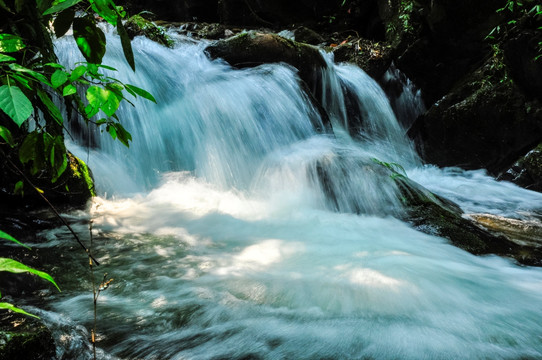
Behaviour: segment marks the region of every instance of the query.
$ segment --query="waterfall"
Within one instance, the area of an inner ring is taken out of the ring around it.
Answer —
[[[383,91],[365,72],[349,64],[334,64],[327,55],[328,68],[322,74],[322,102],[334,130],[326,133],[320,114],[301,87],[295,69],[283,64],[269,64],[238,71],[220,60],[211,61],[204,55],[204,43],[180,42],[171,50],[139,37],[133,41],[137,70],[134,74],[124,62],[119,42],[109,37],[105,63],[120,70],[112,76],[150,91],[159,104],[136,100],[135,107],[123,104],[118,116],[134,138],[129,150],[102,132],[73,131],[72,151],[90,162],[99,192],[90,210],[71,214],[75,219],[93,220],[94,254],[103,265],[98,269],[116,279],[100,296],[98,307],[98,346],[102,358],[111,359],[531,359],[542,358],[542,270],[518,266],[510,260],[494,256],[478,257],[450,245],[446,239],[420,233],[394,216],[404,210],[396,184],[378,161],[401,164],[410,178],[455,201],[466,211],[514,217],[540,217],[542,195],[494,180],[480,170],[441,169],[422,165]],[[88,334],[83,330],[92,323],[92,296],[86,267],[81,265],[81,254],[70,251],[69,233],[60,228],[46,233],[50,246],[31,243],[46,255],[61,251],[64,256],[54,275],[64,292],[44,294],[45,309],[36,311],[52,329],[59,345],[59,358],[85,358]],[[71,39],[59,39],[55,45],[63,63],[80,61]],[[79,233],[88,233],[84,220],[73,225]]]

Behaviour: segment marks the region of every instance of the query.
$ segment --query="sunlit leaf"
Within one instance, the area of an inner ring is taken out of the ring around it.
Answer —
[[[74,85],[68,84],[68,85],[64,87],[63,92],[63,96],[67,96],[75,94],[77,91]]]
[[[83,0],[64,0],[51,7],[44,12],[43,15],[47,15],[58,12],[62,11],[82,1]]]
[[[13,305],[9,303],[4,302],[0,302],[0,309],[4,309],[13,311],[14,312],[23,314],[29,316],[34,317],[39,319],[39,317],[33,314],[27,312],[21,309],[16,307]]]
[[[16,243],[23,246],[24,247],[28,249],[30,249],[31,248],[27,246],[20,242],[10,235],[0,230],[0,238],[8,240]]]
[[[8,129],[3,126],[0,125],[0,136],[6,143],[12,147],[16,146],[15,145],[11,133]],[[0,232],[0,238],[1,236],[1,230]]]
[[[85,73],[87,69],[86,66],[82,65],[78,66],[72,71],[72,72],[69,77],[69,81],[72,82],[77,80]]]
[[[68,74],[62,70],[58,69],[52,74],[51,79],[51,81],[52,87],[56,89],[57,88],[65,83],[68,79]]]
[[[117,25],[117,11],[114,3],[110,0],[90,0],[90,2],[94,11],[105,20],[112,25],[115,26]]]
[[[0,258],[0,271],[5,271],[13,273],[29,273],[34,274],[50,282],[60,291],[60,289],[52,277],[48,274],[44,272],[34,269],[23,264],[15,260],[8,258]]]
[[[15,52],[24,49],[26,46],[21,38],[17,36],[9,34],[0,34],[0,52],[8,52],[6,53]]]
[[[138,95],[155,103],[156,103],[156,101],[154,97],[148,92],[147,91],[133,85],[127,84],[126,83],[126,88],[132,91]]]
[[[10,56],[4,54],[0,54],[0,62],[2,62],[15,61],[16,59]]]
[[[19,195],[24,196],[24,184],[22,181],[18,181],[15,185],[13,193],[15,194],[13,195]]]
[[[0,109],[6,113],[19,127],[29,118],[33,111],[33,107],[30,101],[19,88],[15,86],[4,85],[0,87]]]

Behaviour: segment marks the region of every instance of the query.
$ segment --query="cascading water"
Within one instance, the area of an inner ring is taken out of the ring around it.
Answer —
[[[116,77],[146,89],[158,99],[158,106],[138,101],[135,108],[122,107],[120,117],[135,139],[127,150],[104,134],[81,135],[95,144],[88,156],[102,197],[96,198],[89,212],[71,214],[82,235],[87,231],[85,221],[91,216],[94,222],[94,253],[103,265],[97,269],[115,278],[114,284],[100,295],[98,310],[98,342],[102,358],[139,359],[530,359],[542,358],[542,270],[518,266],[509,260],[493,256],[477,257],[452,246],[444,239],[422,234],[392,216],[403,209],[393,180],[372,159],[402,164],[413,179],[459,203],[466,211],[487,212],[509,216],[542,208],[542,195],[492,180],[481,173],[422,167],[379,86],[360,70],[348,65],[331,65],[325,77],[325,101],[336,135],[318,133],[322,120],[299,86],[295,71],[286,65],[267,65],[236,71],[220,61],[207,60],[200,44],[180,44],[171,51],[140,37],[134,41],[138,71],[134,75],[123,63],[120,46],[111,38],[105,63],[123,70]],[[92,299],[84,255],[66,250],[72,243],[64,228],[45,233],[52,253],[62,252],[65,260],[53,272],[64,292],[46,296],[45,310],[36,310],[56,334],[60,358],[90,358],[86,329],[92,321]],[[364,114],[359,133],[351,135],[340,125],[349,123],[346,101]],[[64,61],[73,62],[74,47],[61,39],[56,45]],[[72,149],[86,160],[88,150],[73,143]]]

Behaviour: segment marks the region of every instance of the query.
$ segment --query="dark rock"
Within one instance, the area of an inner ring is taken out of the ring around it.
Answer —
[[[55,349],[55,344],[51,333],[47,327],[39,320],[31,317],[12,313],[6,311],[2,311],[0,317],[0,360],[45,360],[54,359],[56,354]]]
[[[95,196],[94,185],[91,172],[87,165],[81,160],[68,152],[67,155],[68,165],[65,171],[55,183],[51,183],[51,177],[46,172],[33,176],[26,174],[33,184],[42,191],[44,196],[56,207],[81,207],[85,206],[91,197]],[[3,180],[0,189],[0,201],[5,209],[12,211],[24,209],[37,209],[46,208],[48,205],[42,198],[18,172],[13,166],[18,163],[17,155],[10,154],[0,165],[0,175]],[[15,184],[21,180],[23,184],[23,194],[14,194]],[[20,168],[24,170],[23,166],[19,164]],[[11,162],[7,161],[8,157]]]
[[[412,224],[418,231],[446,238],[454,245],[475,255],[494,254],[513,258],[521,264],[536,266],[542,266],[542,249],[540,241],[534,242],[522,242],[516,241],[517,237],[512,239],[504,235],[502,231],[489,232],[484,223],[477,217],[466,217],[458,206],[452,202],[436,195],[414,182],[404,177],[397,177],[396,180],[401,190],[404,200],[406,211],[401,218]],[[530,233],[535,237],[542,233],[540,227]],[[517,228],[517,234],[522,234],[521,230]]]
[[[308,44],[314,45],[318,45],[324,43],[325,39],[319,34],[313,30],[304,26],[301,26],[293,30],[293,32],[295,37],[295,41]]]
[[[542,107],[538,101],[528,101],[509,76],[506,67],[497,57],[493,56],[478,70],[470,74],[448,94],[415,121],[408,134],[415,139],[419,150],[426,161],[440,166],[459,166],[466,169],[484,168],[495,175],[509,168],[517,158],[542,141]]]
[[[241,34],[226,40],[220,40],[208,46],[206,50],[210,57],[214,59],[221,58],[236,68],[252,67],[267,63],[275,63],[282,62],[290,65],[296,68],[299,72],[299,76],[309,87],[314,92],[318,89],[319,75],[320,71],[328,66],[317,48],[306,44],[296,42],[279,36],[274,34],[265,34],[252,31],[250,32]]]
[[[511,181],[522,187],[532,190],[542,192],[542,144],[541,144],[521,158],[509,169],[504,173],[499,176],[499,180]]]
[[[386,71],[390,66],[392,62],[392,47],[386,43],[381,43],[359,38],[347,38],[344,43],[332,48],[336,62],[347,62],[355,64],[362,69],[375,80],[380,80]]]

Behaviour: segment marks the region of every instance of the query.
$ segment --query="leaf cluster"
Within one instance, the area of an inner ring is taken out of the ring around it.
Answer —
[[[106,37],[96,20],[100,18],[117,28],[126,60],[134,71],[135,63],[130,40],[122,22],[125,11],[111,0],[0,0],[0,16],[6,19],[5,25],[0,25],[0,143],[18,150],[19,162],[26,165],[32,175],[46,172],[53,183],[57,181],[67,168],[66,150],[64,143],[65,118],[69,119],[72,112],[77,112],[88,122],[98,126],[104,125],[107,132],[127,147],[132,139],[131,135],[122,125],[116,113],[123,100],[133,105],[126,96],[141,97],[153,101],[154,97],[144,90],[105,75],[102,70],[117,71],[101,63],[106,51]],[[71,27],[73,31],[73,37],[86,62],[75,64],[70,70],[59,63],[54,53],[52,38],[66,35]],[[66,113],[62,112],[59,107],[60,102],[65,104]],[[96,121],[97,115],[103,115]]]

